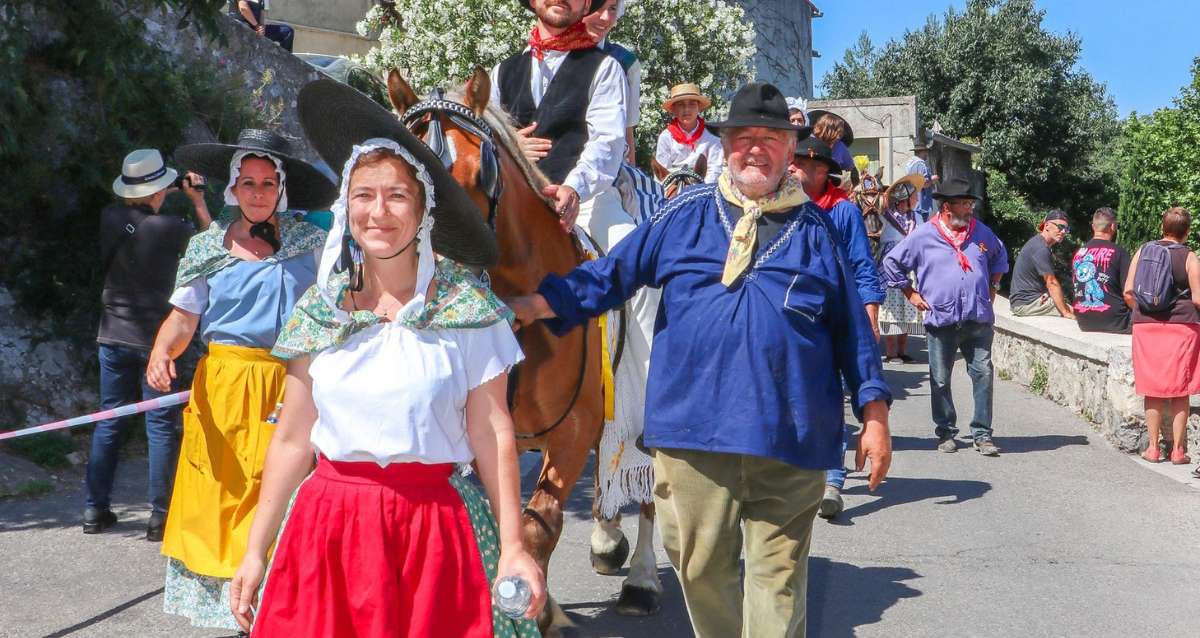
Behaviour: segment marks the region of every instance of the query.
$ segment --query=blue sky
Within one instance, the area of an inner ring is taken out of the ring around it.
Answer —
[[[1195,37],[1191,1],[1141,0],[1133,3],[1110,0],[1039,0],[1037,5],[1045,11],[1044,27],[1056,32],[1074,31],[1082,40],[1081,67],[1107,86],[1123,118],[1133,109],[1143,115],[1169,105],[1181,87],[1188,83],[1191,60],[1200,53],[1200,38]],[[814,60],[814,77],[818,83],[864,29],[877,45],[923,25],[929,13],[943,14],[950,5],[960,10],[966,3],[962,0],[813,0],[825,15],[813,22],[814,46],[823,56]]]

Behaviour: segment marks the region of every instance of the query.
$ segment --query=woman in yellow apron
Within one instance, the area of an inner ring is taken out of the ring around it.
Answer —
[[[193,237],[181,262],[171,302],[174,308],[160,329],[146,371],[151,387],[167,387],[175,374],[173,359],[185,349],[198,327],[209,351],[196,370],[191,399],[183,414],[183,440],[161,552],[168,557],[164,611],[185,616],[196,626],[237,629],[228,604],[229,581],[242,559],[259,492],[263,462],[274,429],[272,415],[283,396],[285,369],[269,352],[297,300],[316,280],[318,258],[326,233],[288,213],[289,207],[300,209],[324,208],[337,197],[336,187],[312,166],[292,156],[284,139],[266,130],[242,130],[236,145],[202,144],[185,146],[175,153],[180,165],[211,178],[229,177],[223,213],[206,231]]]

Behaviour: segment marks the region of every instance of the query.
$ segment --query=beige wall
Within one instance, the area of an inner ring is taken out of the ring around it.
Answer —
[[[356,25],[373,5],[372,0],[272,0],[268,19],[289,24],[297,31],[293,50],[299,53],[318,53],[332,55],[363,55],[370,49],[373,42],[356,34]]]
[[[844,118],[854,131],[855,141],[849,149],[852,155],[865,155],[883,167],[882,179],[887,183],[904,174],[904,167],[912,155],[913,145],[920,125],[914,96],[903,96],[849,100],[811,100],[808,108],[827,110]]]

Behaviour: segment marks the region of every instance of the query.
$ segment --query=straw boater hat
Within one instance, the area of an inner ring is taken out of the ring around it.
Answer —
[[[244,129],[239,133],[237,141],[233,144],[208,143],[187,145],[180,148],[174,154],[181,167],[212,179],[225,180],[231,173],[231,162],[235,155],[240,153],[263,154],[271,156],[284,171],[284,187],[288,207],[304,210],[322,209],[328,207],[337,197],[337,188],[324,174],[307,162],[295,156],[287,140],[273,132],[257,129]]]
[[[926,183],[924,176],[918,173],[914,173],[906,175],[892,183],[885,192],[885,196],[889,202],[907,200],[916,192],[924,188]]]
[[[498,259],[498,248],[494,234],[486,223],[482,212],[429,148],[406,128],[395,115],[355,89],[331,79],[320,79],[306,85],[298,95],[298,109],[301,123],[311,144],[326,163],[340,171],[352,154],[355,145],[374,138],[386,138],[396,142],[413,156],[429,173],[437,198],[431,210],[425,212],[434,218],[431,240],[435,252],[465,265],[485,268],[494,265]]]
[[[148,197],[171,186],[177,177],[177,171],[166,167],[160,151],[152,149],[139,149],[128,154],[123,161],[122,174],[113,181],[112,190],[118,197],[133,199]]]
[[[686,100],[694,100],[700,103],[700,110],[704,110],[711,106],[711,99],[703,95],[698,85],[693,83],[683,83],[671,87],[669,98],[662,103],[662,108],[669,112],[677,101]]]

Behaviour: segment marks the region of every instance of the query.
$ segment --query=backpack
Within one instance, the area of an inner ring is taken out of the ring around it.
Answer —
[[[1171,264],[1171,251],[1177,249],[1187,250],[1186,246],[1179,244],[1162,245],[1156,242],[1147,242],[1140,250],[1140,256],[1137,264],[1132,291],[1139,308],[1143,313],[1157,313],[1171,310],[1176,300],[1185,292],[1176,290]]]

